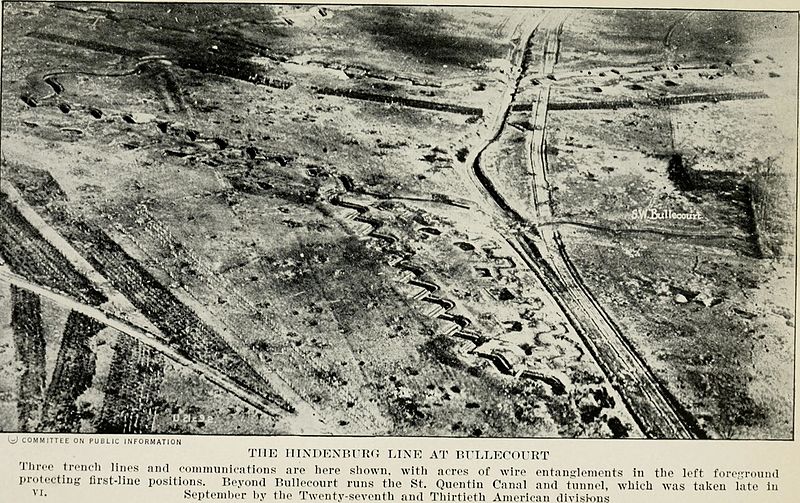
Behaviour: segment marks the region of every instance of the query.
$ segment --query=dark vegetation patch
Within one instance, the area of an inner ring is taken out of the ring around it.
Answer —
[[[319,179],[301,177],[291,173],[260,164],[253,164],[244,169],[224,174],[235,190],[252,195],[271,195],[299,205],[311,204],[318,198]],[[279,157],[286,163],[286,157]]]
[[[667,171],[668,177],[679,190],[686,191],[692,191],[695,187],[695,177],[694,173],[686,164],[682,155],[678,153],[676,153],[669,157]]]
[[[388,414],[397,422],[404,425],[421,426],[429,416],[421,409],[419,402],[410,397],[398,397],[388,404]]]
[[[14,334],[14,341],[16,349],[16,358],[22,369],[19,378],[17,411],[18,415],[18,426],[20,431],[33,431],[38,423],[46,380],[45,352],[46,344],[42,328],[41,305],[40,300],[37,295],[11,285],[11,299],[12,305],[11,324]]]
[[[607,421],[607,427],[611,430],[613,438],[626,438],[630,435],[628,429],[617,416],[611,416]]]
[[[721,437],[726,439],[735,438],[740,429],[764,424],[768,420],[766,411],[752,399],[748,392],[748,374],[740,369],[724,369],[717,371],[711,371],[707,368],[700,367],[695,369],[689,369],[686,374],[688,382],[696,389],[700,390],[701,396],[705,399],[711,399],[717,406],[713,421],[715,427]]]
[[[770,158],[765,160],[753,159],[747,169],[747,186],[750,198],[750,205],[748,209],[752,212],[753,228],[761,254],[765,256],[781,256],[787,253],[786,249],[790,246],[791,237],[794,231],[792,224],[795,209],[789,189],[794,183],[789,176],[777,167],[774,159]]]
[[[322,369],[316,368],[311,368],[311,372],[314,377],[328,387],[338,387],[347,385],[347,381],[343,378],[341,373],[334,367],[330,368]]]
[[[103,407],[96,425],[97,433],[150,433],[155,416],[167,412],[164,405],[158,397],[160,386],[163,381],[165,364],[164,357],[157,351],[124,334],[120,334],[115,350],[104,394]]]
[[[594,11],[584,29],[576,30],[565,30],[562,35],[562,48],[567,51],[560,59],[562,64],[574,64],[576,59],[585,67],[587,58],[597,66],[615,65],[629,60],[640,61],[654,59],[663,52],[663,38],[670,24],[681,16],[681,12],[661,10],[657,11],[623,9],[619,10]],[[613,50],[606,50],[605,54],[592,57],[587,55],[584,51],[593,51],[606,40],[615,40]],[[611,73],[618,73],[614,69]]]
[[[405,53],[416,58],[425,63],[439,66],[443,64],[473,67],[489,59],[501,57],[505,51],[504,46],[488,38],[463,35],[464,27],[459,27],[452,16],[443,12],[401,7],[365,7],[360,9],[353,15],[354,29],[369,33],[380,47]]]
[[[19,164],[5,163],[3,164],[5,175],[12,175],[13,179],[24,196],[24,199],[34,206],[39,206],[46,205],[53,202],[63,202],[67,200],[67,196],[60,186],[48,171],[44,170],[31,168]]]
[[[740,228],[751,236],[751,253],[761,256],[762,251],[756,242],[759,236],[754,210],[759,211],[761,220],[770,218],[766,212],[767,208],[776,209],[770,200],[771,194],[777,194],[778,190],[772,178],[773,174],[769,168],[762,170],[754,163],[750,178],[740,172],[719,170],[696,170],[691,167],[692,160],[684,157],[679,153],[674,153],[669,157],[667,169],[668,177],[673,184],[695,202],[706,201],[716,201],[724,204],[715,212],[715,217],[723,226]],[[758,204],[754,201],[759,201],[764,204]],[[754,189],[758,194],[754,195]]]
[[[65,257],[39,233],[3,195],[0,199],[0,255],[14,273],[67,294],[84,302],[94,305],[100,305],[108,299],[95,288],[89,280],[79,273]],[[32,194],[34,198],[41,194]],[[45,184],[46,191],[50,184]]]
[[[455,368],[463,368],[464,365],[456,353],[456,343],[452,338],[442,334],[436,334],[419,347],[420,354],[438,363]]]
[[[47,390],[43,406],[41,427],[42,431],[75,433],[80,431],[81,419],[91,419],[84,416],[77,403],[78,398],[91,387],[94,374],[96,357],[89,345],[89,340],[105,327],[98,322],[73,310],[69,315],[65,327],[57,360],[50,385]]]
[[[528,380],[516,380],[509,388],[508,395],[511,402],[514,418],[518,421],[538,427],[542,426],[543,421],[539,414],[537,414],[536,405],[548,400],[547,393],[544,386],[539,383]]]
[[[672,43],[680,48],[680,51],[710,61],[724,61],[737,58],[751,42],[763,36],[758,27],[767,17],[759,13],[749,13],[717,11],[701,11],[693,13],[691,17],[685,20],[679,28],[673,32]]]

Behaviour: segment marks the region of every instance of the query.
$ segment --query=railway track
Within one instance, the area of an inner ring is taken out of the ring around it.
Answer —
[[[565,287],[565,292],[572,298],[566,302],[574,312],[580,310],[584,311],[589,327],[584,327],[586,335],[591,334],[601,365],[605,366],[616,377],[616,385],[624,391],[620,392],[628,402],[645,434],[652,437],[665,438],[692,438],[703,436],[694,422],[658,380],[602,306],[585,285],[578,270],[570,258],[559,232],[552,234],[561,261],[553,260],[555,270]]]
[[[524,57],[514,61],[515,69],[506,96],[498,111],[494,134],[467,161],[469,178],[485,196],[478,201],[485,203],[483,209],[495,217],[500,231],[525,265],[534,272],[581,338],[613,387],[621,397],[643,434],[652,438],[695,438],[705,436],[692,418],[680,406],[654,375],[618,327],[585,285],[570,258],[558,231],[541,233],[536,222],[526,221],[509,207],[480,168],[480,155],[500,137],[526,71],[532,64]],[[531,200],[536,209],[535,214],[539,220],[550,220],[550,194],[547,182],[547,161],[545,152],[547,107],[549,98],[549,83],[539,90],[537,102],[531,108],[533,127],[525,144],[529,151],[531,183]],[[521,54],[529,54],[530,47],[541,43],[541,74],[550,75],[558,59],[559,37],[566,18],[548,15],[533,26],[528,37],[522,39]],[[534,39],[544,37],[543,41]]]

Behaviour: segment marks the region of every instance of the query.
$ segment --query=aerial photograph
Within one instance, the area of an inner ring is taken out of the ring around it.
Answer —
[[[2,93],[0,129],[0,432],[115,434],[296,435],[657,439],[793,439],[795,336],[798,92],[798,12],[468,6],[40,2],[2,2]]]

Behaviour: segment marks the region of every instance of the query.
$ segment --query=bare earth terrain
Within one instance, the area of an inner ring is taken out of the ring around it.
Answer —
[[[40,3],[3,3],[0,234],[0,430],[49,432],[701,438],[792,439],[797,163],[797,15],[792,13],[276,5]]]

